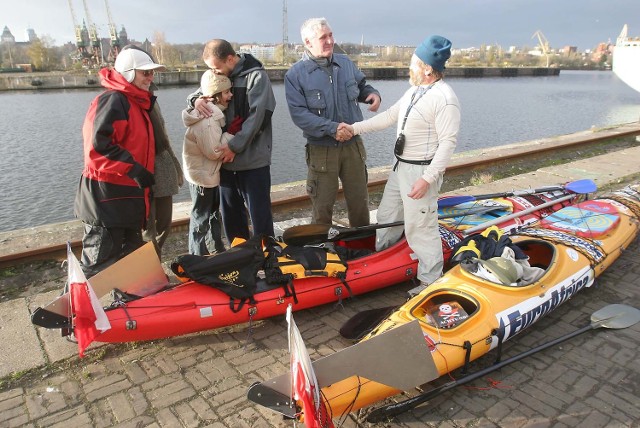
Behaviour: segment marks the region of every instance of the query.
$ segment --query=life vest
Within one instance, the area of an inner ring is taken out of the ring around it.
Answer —
[[[325,247],[292,246],[270,239],[265,248],[265,258],[264,269],[266,281],[270,284],[282,285],[286,292],[294,297],[294,302],[297,303],[293,280],[298,279],[316,277],[333,277],[341,280],[351,296],[351,290],[346,281],[347,264],[340,257],[337,253]]]
[[[266,256],[265,268],[270,268],[277,269],[281,275],[286,275],[291,277],[291,279],[298,279],[318,276],[325,277],[334,277],[338,278],[346,276],[347,264],[341,260],[338,254],[326,248],[318,247],[311,247],[291,246],[284,243],[271,240],[265,250],[265,258]],[[274,275],[271,280],[277,282],[277,276]],[[267,281],[271,278],[267,274]]]

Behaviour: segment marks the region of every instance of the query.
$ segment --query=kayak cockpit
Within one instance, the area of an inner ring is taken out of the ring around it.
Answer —
[[[442,283],[442,288],[436,289],[425,295],[420,301],[410,312],[411,316],[437,329],[452,329],[458,327],[479,312],[481,298],[475,296],[474,290],[485,289],[492,289],[500,293],[530,293],[530,287],[538,283],[549,271],[552,266],[556,256],[556,248],[550,243],[542,240],[532,239],[527,239],[514,243],[527,258],[518,262],[513,260],[506,259],[504,264],[496,262],[496,258],[492,258],[493,263],[485,265],[495,270],[494,280],[489,280],[484,277],[478,276],[477,272],[469,269],[477,268],[479,264],[486,261],[478,261],[460,264],[456,280],[469,286],[455,287],[447,282]],[[511,264],[518,265],[517,272]],[[520,275],[516,279],[513,275]]]
[[[528,261],[531,267],[535,267],[540,268],[546,271],[551,266],[553,261],[555,258],[555,247],[550,243],[546,241],[533,239],[529,239],[527,240],[519,241],[515,243],[528,257]]]
[[[512,244],[512,248],[506,248],[501,256],[487,259],[475,258],[467,259],[459,264],[464,276],[468,276],[481,281],[508,287],[526,287],[540,280],[546,273],[552,264],[555,257],[555,247],[548,242],[540,240],[527,240]]]
[[[420,321],[439,329],[449,329],[457,327],[463,323],[475,314],[479,307],[477,300],[458,292],[454,292],[449,290],[442,290],[431,295],[412,310],[410,314]]]

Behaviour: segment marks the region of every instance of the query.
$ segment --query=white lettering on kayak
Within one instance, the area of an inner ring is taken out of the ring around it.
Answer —
[[[496,314],[499,324],[499,329],[504,335],[504,341],[508,340],[530,326],[568,300],[585,287],[589,287],[593,284],[595,276],[593,270],[587,266],[563,281],[549,289],[543,294],[524,301],[515,306]]]

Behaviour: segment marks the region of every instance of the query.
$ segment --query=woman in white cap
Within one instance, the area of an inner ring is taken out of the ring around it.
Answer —
[[[83,247],[80,266],[88,277],[94,275],[136,249],[143,244],[142,231],[148,214],[150,188],[154,183],[154,166],[155,148],[153,128],[148,113],[155,99],[149,91],[156,71],[165,69],[164,65],[156,64],[146,52],[135,49],[122,50],[116,59],[114,68],[103,68],[99,73],[101,84],[106,90],[93,100],[86,115],[83,127],[84,149],[84,167],[75,199],[75,215],[84,223]]]
[[[384,129],[395,124],[397,128],[397,138],[394,150],[396,162],[387,182],[377,213],[377,221],[382,224],[404,220],[404,232],[409,245],[419,260],[417,278],[420,282],[419,286],[409,291],[410,295],[416,294],[441,276],[443,268],[442,246],[438,225],[437,201],[445,170],[455,149],[460,123],[460,107],[458,99],[452,88],[443,80],[445,65],[451,54],[451,42],[442,36],[434,35],[426,38],[416,49],[411,59],[410,72],[410,83],[412,87],[389,109],[367,120],[350,125],[340,124],[356,134]],[[403,226],[377,230],[376,248],[379,252],[401,238]]]
[[[163,116],[157,98],[148,112],[153,127],[155,144],[154,184],[151,188],[152,195],[150,204],[149,215],[142,235],[145,242],[153,242],[159,258],[162,261],[162,248],[171,231],[173,216],[173,196],[179,193],[179,189],[184,183],[184,177],[180,162],[174,153]],[[145,51],[136,45],[125,45],[122,50],[137,49],[154,58]],[[149,91],[154,95],[158,88],[156,84],[152,83]]]
[[[219,187],[223,153],[220,149],[234,136],[221,130],[226,124],[224,113],[232,98],[231,81],[226,75],[219,75],[208,69],[201,78],[202,98],[209,104],[208,109],[211,113],[211,117],[205,117],[196,110],[185,109],[182,113],[183,122],[188,129],[185,134],[182,156],[185,175],[189,185],[192,202],[189,229],[189,253],[196,255],[208,255],[212,247],[216,253],[224,251],[225,247],[222,238],[222,230],[219,210],[220,200]]]

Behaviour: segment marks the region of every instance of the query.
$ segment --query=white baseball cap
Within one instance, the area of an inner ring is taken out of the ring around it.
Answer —
[[[114,65],[115,70],[117,71],[125,77],[127,81],[132,82],[135,76],[135,70],[163,70],[167,69],[164,65],[156,64],[150,56],[142,50],[134,48],[127,49],[123,49],[116,58]]]

